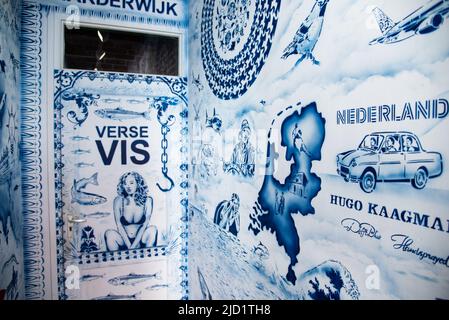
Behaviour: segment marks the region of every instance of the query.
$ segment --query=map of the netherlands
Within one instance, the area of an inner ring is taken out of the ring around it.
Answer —
[[[287,279],[294,284],[297,278],[292,268],[298,261],[297,257],[300,252],[300,240],[292,215],[297,214],[306,215],[316,213],[311,203],[321,189],[321,179],[315,174],[311,172],[312,161],[321,160],[321,150],[325,136],[325,121],[317,109],[316,103],[312,103],[299,110],[295,111],[283,120],[281,128],[281,146],[286,148],[285,161],[293,161],[290,172],[283,185],[274,176],[275,162],[279,155],[276,151],[274,142],[268,142],[266,170],[264,181],[259,194],[258,199],[251,214],[251,224],[249,228],[256,236],[260,231],[265,229],[275,234],[278,244],[283,247],[290,259],[289,269],[287,275]],[[292,108],[288,107],[285,112]]]

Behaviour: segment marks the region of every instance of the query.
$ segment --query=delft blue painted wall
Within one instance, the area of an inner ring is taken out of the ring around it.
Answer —
[[[446,6],[425,0],[388,2],[383,0],[335,1],[329,0],[279,1],[191,1],[189,15],[163,20],[149,7],[145,9],[91,6],[74,1],[27,1],[23,2],[21,55],[24,121],[22,125],[24,186],[12,191],[24,190],[24,224],[25,278],[27,298],[67,298],[58,294],[65,278],[55,270],[62,260],[52,261],[49,252],[60,244],[50,243],[47,226],[51,223],[45,213],[46,206],[52,205],[43,186],[42,164],[49,159],[41,155],[47,144],[42,118],[53,101],[54,69],[43,54],[50,44],[45,35],[54,13],[63,15],[67,5],[79,5],[81,15],[100,19],[185,28],[190,22],[188,75],[189,79],[191,156],[190,186],[189,280],[179,284],[191,298],[214,299],[229,298],[336,299],[403,298],[448,299],[447,242],[449,231],[447,211],[449,186],[444,163],[449,156],[449,149],[443,138],[447,133],[449,50]],[[5,257],[6,286],[13,297],[21,291],[20,260],[20,243],[8,248],[17,258]],[[132,276],[119,268],[105,278],[103,273],[83,275],[86,282],[109,280],[112,286],[144,280],[147,266],[141,265]],[[103,299],[138,298],[133,291],[102,295]],[[433,10],[418,16],[414,23],[407,20],[408,15],[427,5]],[[13,83],[14,73],[8,68],[5,89]],[[2,50],[0,59],[16,61]],[[184,247],[180,253],[185,264],[187,251]],[[2,221],[12,221],[7,210]],[[162,284],[150,290],[168,289]],[[5,227],[11,237],[11,222]],[[8,100],[16,93],[8,90]],[[5,46],[14,47],[14,41]]]
[[[23,222],[21,205],[22,201],[21,193],[22,187],[20,170],[21,164],[19,155],[20,151],[19,147],[20,139],[19,131],[20,123],[20,92],[19,88],[20,82],[20,45],[19,41],[20,23],[20,2],[1,0],[0,5],[0,139],[0,254],[0,284],[1,298],[11,300],[24,299],[24,270],[23,247]]]
[[[315,0],[293,1],[270,0],[222,1],[205,0],[190,2],[190,115],[192,147],[191,157],[189,262],[190,298],[197,299],[447,299],[449,291],[449,256],[448,175],[445,164],[449,156],[449,148],[444,137],[448,136],[449,42],[448,4],[444,2],[423,0],[407,1],[362,0],[358,1]]]
[[[24,248],[27,265],[25,272],[26,299],[99,299],[103,300],[167,298],[180,299],[187,297],[187,252],[186,225],[188,149],[186,60],[187,48],[187,1],[136,1],[117,6],[117,2],[98,2],[51,0],[25,0],[22,6],[22,53],[23,131],[25,222],[26,227]],[[180,62],[184,69],[179,77],[162,77],[146,75],[63,70],[55,49],[64,46],[58,41],[63,19],[71,23],[80,22],[134,28],[147,31],[173,32],[182,36]],[[118,229],[122,221],[114,215],[121,210],[114,200],[124,197],[122,188],[126,177],[132,177],[139,187],[135,197],[123,202],[123,206],[144,204],[145,220],[140,226],[149,232],[139,236],[142,241],[127,240],[116,245],[117,240],[130,223],[123,222],[123,229]],[[145,142],[137,141],[135,137],[122,138],[114,150],[113,137],[96,130],[96,126],[116,128],[118,124],[129,128],[136,125],[145,131],[138,136]],[[79,224],[69,226],[68,215],[87,220]]]

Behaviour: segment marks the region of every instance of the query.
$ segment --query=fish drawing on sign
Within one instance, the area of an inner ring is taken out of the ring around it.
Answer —
[[[80,162],[78,163],[77,163],[74,165],[78,168],[94,167],[94,163],[90,163]]]
[[[369,43],[370,45],[379,44],[390,44],[400,42],[410,38],[416,35],[426,35],[434,32],[438,30],[449,16],[449,1],[433,0],[422,6],[410,14],[400,21],[396,23],[377,7],[372,10],[379,26],[382,35]]]
[[[204,278],[199,268],[197,269],[198,273],[199,282],[203,300],[213,300],[211,294]]]
[[[77,150],[73,150],[72,153],[73,154],[77,155],[81,155],[90,154],[91,152],[90,150],[76,149]]]
[[[84,275],[80,277],[80,282],[87,282],[94,281],[100,279],[101,279],[106,275],[102,274],[104,275],[94,275],[86,274],[88,275]]]
[[[114,109],[99,109],[94,111],[95,114],[99,117],[105,119],[115,120],[119,121],[132,119],[143,118],[149,120],[150,118],[150,112],[148,111],[142,112],[138,112],[124,109],[120,107],[118,107]]]
[[[69,93],[67,92],[62,95],[62,100],[70,101],[74,100],[78,108],[78,113],[72,110],[67,113],[67,118],[71,123],[75,124],[75,128],[81,127],[83,123],[87,120],[89,113],[89,108],[93,105],[97,105],[97,101],[100,97],[100,95],[96,95],[87,93],[83,91],[79,93]]]
[[[110,293],[108,295],[104,296],[97,297],[92,299],[93,300],[137,300],[139,295],[140,295],[140,292],[137,293],[129,295],[117,295]]]
[[[141,274],[131,273],[127,275],[123,276],[118,276],[109,280],[108,281],[109,284],[116,286],[124,285],[127,286],[129,285],[134,286],[139,283],[154,279],[156,279],[160,280],[161,279],[160,272],[161,274],[160,270],[159,272],[152,274]]]
[[[156,285],[152,285],[146,288],[146,290],[150,291],[154,291],[166,288],[170,287],[169,286],[168,284],[154,284]]]
[[[108,212],[96,212],[94,213],[85,214],[84,213],[83,218],[90,218],[99,219],[107,217],[112,213]]]
[[[121,102],[121,99],[106,98],[102,100],[106,103],[116,103]]]
[[[79,136],[74,136],[70,139],[73,141],[78,141],[76,142],[83,141],[88,141],[90,140],[89,137]]]
[[[134,99],[130,99],[126,101],[131,104],[141,104],[147,102],[144,100],[138,100]]]
[[[98,173],[94,173],[91,177],[78,180],[74,179],[74,182],[71,190],[72,198],[72,203],[77,203],[81,205],[96,205],[105,203],[107,200],[105,197],[95,194],[82,191],[90,184],[98,186]]]
[[[294,68],[298,66],[304,59],[310,59],[315,65],[319,65],[321,63],[313,56],[313,51],[320,37],[323,26],[326,9],[329,0],[316,0],[316,1],[310,13],[298,29],[292,41],[283,52],[282,59],[286,59],[292,55],[301,55],[295,64]]]

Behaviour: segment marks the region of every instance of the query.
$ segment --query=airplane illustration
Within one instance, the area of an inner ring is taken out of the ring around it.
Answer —
[[[432,0],[422,6],[400,21],[396,23],[390,18],[379,8],[374,8],[373,13],[383,35],[373,40],[369,44],[371,45],[378,44],[388,44],[400,42],[416,35],[423,35],[431,33],[438,30],[448,16],[449,10],[449,0]]]
[[[312,53],[317,43],[322,31],[324,20],[325,11],[329,0],[316,0],[316,1],[310,13],[305,20],[300,26],[295,35],[292,41],[283,52],[282,59],[286,59],[291,55],[301,55],[295,64],[294,68],[298,66],[304,59],[310,59],[315,65],[319,65],[320,63],[314,56]]]

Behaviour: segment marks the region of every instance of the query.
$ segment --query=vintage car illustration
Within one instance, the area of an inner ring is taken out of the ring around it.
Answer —
[[[412,132],[377,132],[367,135],[362,141],[357,149],[341,153],[337,155],[337,172],[341,176],[348,182],[352,182],[359,183],[362,190],[367,193],[371,193],[375,190],[377,182],[392,182],[409,181],[417,189],[423,189],[426,185],[429,178],[434,178],[440,176],[443,171],[443,162],[441,154],[437,152],[429,152],[423,149],[418,137]]]

